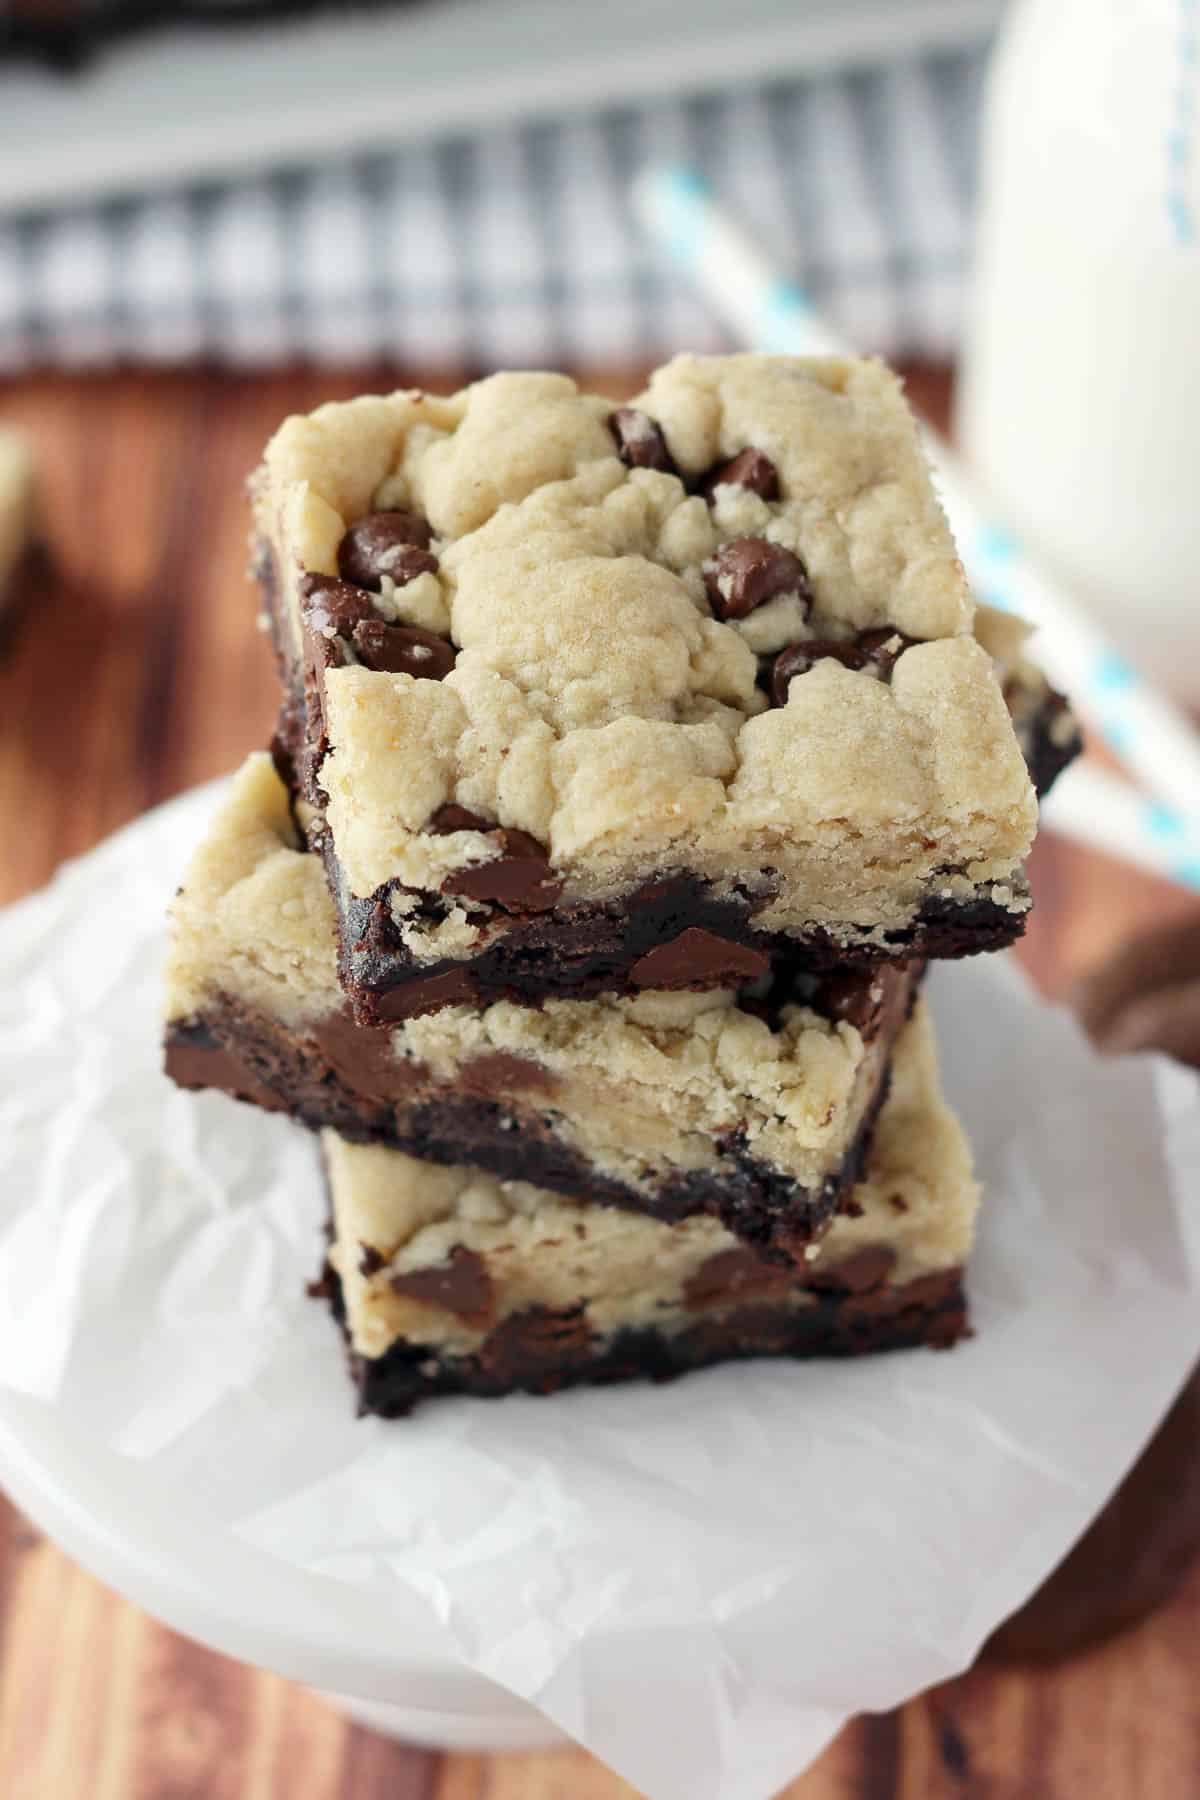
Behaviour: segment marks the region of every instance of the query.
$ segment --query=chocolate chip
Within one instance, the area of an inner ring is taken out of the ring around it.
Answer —
[[[513,1094],[532,1091],[553,1093],[559,1085],[557,1078],[546,1065],[507,1051],[494,1051],[476,1057],[461,1065],[458,1072],[458,1081],[463,1092],[502,1102]]]
[[[455,650],[448,640],[417,627],[391,625],[374,616],[355,625],[349,637],[361,664],[372,670],[405,674],[418,678],[441,681],[455,666]]]
[[[519,913],[546,911],[554,906],[562,891],[563,881],[551,872],[546,850],[534,837],[522,831],[504,828],[496,833],[502,855],[488,862],[463,868],[452,873],[442,885],[442,892],[497,905],[507,911]]]
[[[339,572],[346,579],[368,589],[378,590],[385,575],[401,586],[419,573],[436,571],[438,561],[427,552],[433,535],[429,524],[418,515],[407,511],[396,510],[371,513],[349,528],[341,541],[338,553]]]
[[[862,1294],[878,1288],[888,1279],[896,1260],[894,1251],[882,1246],[864,1248],[832,1267],[816,1269],[810,1277],[811,1285],[820,1290],[832,1289]]]
[[[380,1021],[389,1023],[436,1012],[445,1007],[476,1004],[479,998],[477,987],[469,971],[464,968],[450,968],[441,973],[412,980],[407,980],[374,996],[373,1011]],[[390,1033],[387,1039],[393,1072],[396,1067],[395,1057],[390,1048]]]
[[[386,1265],[386,1259],[378,1249],[367,1243],[360,1241],[359,1271],[363,1277],[369,1279]]]
[[[673,474],[679,473],[669,451],[661,427],[645,413],[632,407],[619,407],[609,417],[608,424],[617,440],[619,457],[628,467],[647,469]]]
[[[485,1262],[477,1253],[462,1245],[456,1245],[445,1265],[417,1269],[391,1276],[391,1286],[397,1294],[450,1312],[470,1324],[481,1325],[489,1322],[494,1304],[494,1287]]]
[[[703,573],[713,614],[720,620],[744,617],[764,603],[784,593],[796,593],[808,606],[812,597],[804,564],[794,553],[763,538],[747,537],[733,540],[721,546],[714,557],[703,565]]]
[[[883,970],[843,970],[833,971],[821,977],[809,1003],[812,1009],[828,1019],[853,1025],[866,1037],[878,1026],[887,996],[889,985]]]
[[[701,479],[700,490],[711,501],[718,485],[741,486],[769,501],[777,499],[780,491],[778,472],[770,458],[756,448],[748,448],[710,471]]]
[[[851,670],[870,669],[882,679],[889,679],[898,657],[914,642],[890,626],[862,632],[854,640],[810,639],[788,647],[777,655],[771,672],[770,689],[774,705],[786,706],[789,684],[794,677],[809,672],[821,659],[832,658]]]
[[[357,624],[376,618],[371,598],[362,588],[345,581],[319,575],[305,575],[300,583],[305,621],[310,631],[328,637],[334,634],[348,637]]]
[[[867,666],[868,656],[852,642],[826,639],[811,639],[793,645],[780,652],[772,665],[770,689],[775,706],[786,706],[790,682],[794,677],[808,672],[819,660],[832,657],[848,669],[859,670]]]
[[[489,832],[495,829],[497,822],[455,803],[445,803],[432,814],[424,827],[425,831],[437,835],[448,835],[461,831]]]
[[[859,646],[885,677],[889,676],[899,658],[915,641],[889,625],[860,633],[857,640]]]
[[[786,1291],[795,1284],[795,1273],[791,1269],[766,1262],[751,1249],[739,1247],[716,1252],[705,1259],[688,1278],[683,1287],[683,1304],[690,1310],[699,1310],[714,1304],[726,1304],[749,1298],[756,1299]]]
[[[630,979],[639,988],[707,988],[755,981],[770,971],[770,959],[765,953],[730,941],[706,929],[691,926],[670,942],[657,946],[637,960],[630,969]]]

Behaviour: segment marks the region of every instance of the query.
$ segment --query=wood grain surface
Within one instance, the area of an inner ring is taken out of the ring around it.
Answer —
[[[244,575],[248,518],[241,483],[280,416],[331,397],[423,379],[429,387],[455,386],[465,373],[362,369],[256,377],[217,373],[39,378],[0,386],[0,417],[27,428],[38,448],[54,567],[29,584],[0,660],[0,814],[5,820],[0,902],[36,887],[62,862],[159,800],[230,767],[269,735],[277,688]],[[635,1791],[581,1752],[493,1756],[439,1755],[389,1742],[348,1724],[325,1703],[281,1680],[193,1646],[99,1585],[0,1501],[0,1796],[14,1800],[629,1800]],[[1123,1638],[1054,1669],[979,1667],[891,1715],[856,1720],[810,1771],[785,1791],[789,1800],[1182,1800],[1200,1795],[1200,1566],[1169,1606]],[[1188,908],[1187,896],[1117,865],[1044,839],[1034,861],[1037,907],[1023,954],[1042,986],[1054,993],[1138,925]],[[945,376],[913,372],[917,400],[944,415]],[[603,373],[596,383],[617,394],[635,383]]]

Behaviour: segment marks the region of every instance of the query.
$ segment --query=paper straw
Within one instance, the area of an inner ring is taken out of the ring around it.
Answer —
[[[969,475],[942,438],[927,429],[926,448],[969,578],[983,600],[1023,616],[1037,627],[1036,656],[1055,685],[1066,691],[1117,755],[1159,799],[1188,821],[1200,818],[1200,741],[1184,714],[1156,690],[1104,636],[1061,588],[1031,562],[1013,532],[990,517],[973,494]],[[757,243],[716,204],[705,181],[686,165],[645,170],[634,184],[633,205],[646,230],[696,282],[722,317],[744,341],[762,350],[794,354],[852,354],[816,313],[804,291],[781,275]]]
[[[1113,773],[1089,761],[1079,761],[1066,771],[1042,805],[1043,825],[1072,841],[1136,865],[1200,893],[1200,834],[1162,803],[1152,800]]]

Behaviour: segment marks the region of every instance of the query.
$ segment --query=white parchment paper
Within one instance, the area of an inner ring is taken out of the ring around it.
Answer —
[[[218,1097],[179,1094],[159,1074],[158,989],[164,907],[216,797],[210,788],[146,817],[0,919],[0,1383],[47,1403],[64,1437],[118,1451],[205,1530],[265,1552],[326,1592],[366,1598],[384,1629],[372,1655],[453,1657],[533,1704],[656,1800],[761,1800],[798,1773],[853,1711],[888,1707],[968,1664],[984,1638],[1055,1564],[1130,1464],[1199,1354],[1200,1083],[1155,1058],[1100,1063],[1068,1018],[1041,1005],[1001,958],[938,969],[931,984],[948,1088],[971,1133],[987,1194],[972,1287],[977,1337],[948,1355],[920,1352],[848,1364],[757,1364],[711,1371],[662,1388],[619,1388],[536,1400],[439,1402],[400,1424],[355,1420],[333,1323],[302,1291],[317,1267],[323,1206],[313,1143],[301,1130]]]

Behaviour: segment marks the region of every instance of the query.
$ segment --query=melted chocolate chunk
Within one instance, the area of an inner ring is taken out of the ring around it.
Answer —
[[[889,676],[901,654],[916,642],[890,625],[861,632],[856,640],[859,646],[885,677]]]
[[[372,512],[349,528],[341,541],[338,553],[339,574],[364,588],[378,590],[385,575],[401,586],[423,572],[434,572],[438,566],[436,558],[427,553],[433,532],[427,522],[418,515],[406,510]]]
[[[869,1036],[879,1023],[888,995],[888,983],[883,970],[875,968],[864,970],[833,970],[820,978],[809,1003],[812,1009],[827,1018],[852,1025],[864,1036]]]
[[[887,1281],[895,1262],[895,1252],[880,1245],[863,1249],[839,1263],[824,1270],[814,1270],[810,1277],[811,1285],[820,1290],[846,1291],[858,1295],[880,1288]]]
[[[810,639],[788,647],[775,658],[771,671],[770,690],[773,702],[777,706],[786,706],[790,682],[794,677],[807,672],[824,658],[833,658],[850,670],[860,670],[866,666],[870,658],[854,642],[825,639]]]
[[[655,947],[635,962],[630,969],[630,979],[636,986],[650,988],[702,988],[755,981],[770,971],[770,959],[766,954],[749,946],[737,944],[699,927],[690,927],[670,942]]]
[[[361,663],[370,670],[406,674],[412,677],[440,681],[455,667],[455,649],[447,639],[417,627],[390,624],[375,616],[357,623],[350,634],[350,640]]]
[[[328,638],[332,634],[349,637],[357,625],[377,618],[370,595],[361,588],[346,581],[312,574],[302,577],[301,588],[305,621],[312,633]]]
[[[722,620],[744,617],[764,603],[785,593],[795,593],[809,605],[812,597],[804,564],[794,553],[763,538],[748,537],[733,540],[723,545],[703,568],[705,583],[714,616]]]
[[[386,1258],[373,1246],[364,1242],[360,1242],[359,1271],[363,1277],[369,1279],[385,1266]]]
[[[551,872],[546,849],[529,834],[519,830],[503,828],[496,833],[502,854],[489,862],[463,868],[451,874],[442,885],[442,894],[455,894],[482,902],[489,902],[515,913],[539,912],[552,909],[561,894],[563,881]]]
[[[608,424],[616,439],[620,458],[628,467],[654,470],[672,474],[679,473],[671,455],[661,428],[645,413],[631,407],[619,407],[609,417]]]
[[[381,1021],[390,1023],[435,1012],[446,1006],[475,1004],[480,997],[476,982],[468,967],[448,969],[441,973],[408,981],[385,990],[375,998],[375,1010]]]
[[[761,451],[754,448],[747,448],[731,459],[715,467],[702,478],[699,489],[711,501],[717,486],[724,485],[743,487],[769,501],[778,499],[780,490],[778,472],[773,462]]]
[[[503,1101],[514,1092],[542,1091],[552,1093],[558,1086],[557,1077],[543,1064],[507,1051],[493,1051],[474,1058],[461,1066],[458,1077],[465,1092]]]
[[[786,705],[790,683],[794,677],[809,672],[821,659],[832,658],[851,670],[870,669],[882,679],[888,680],[898,658],[914,642],[890,626],[862,632],[854,640],[810,639],[788,647],[777,655],[771,670],[770,689],[773,703],[778,706]]]
[[[707,1257],[686,1281],[683,1291],[684,1304],[690,1311],[741,1300],[785,1292],[798,1282],[798,1272],[767,1262],[750,1249],[738,1247],[716,1252]]]
[[[477,1253],[462,1245],[456,1245],[446,1264],[392,1275],[391,1285],[396,1294],[451,1312],[468,1324],[485,1325],[490,1319],[494,1303],[493,1283],[483,1260]]]
[[[461,831],[490,832],[496,828],[495,821],[455,803],[445,803],[433,813],[423,829],[434,835],[448,835]]]

